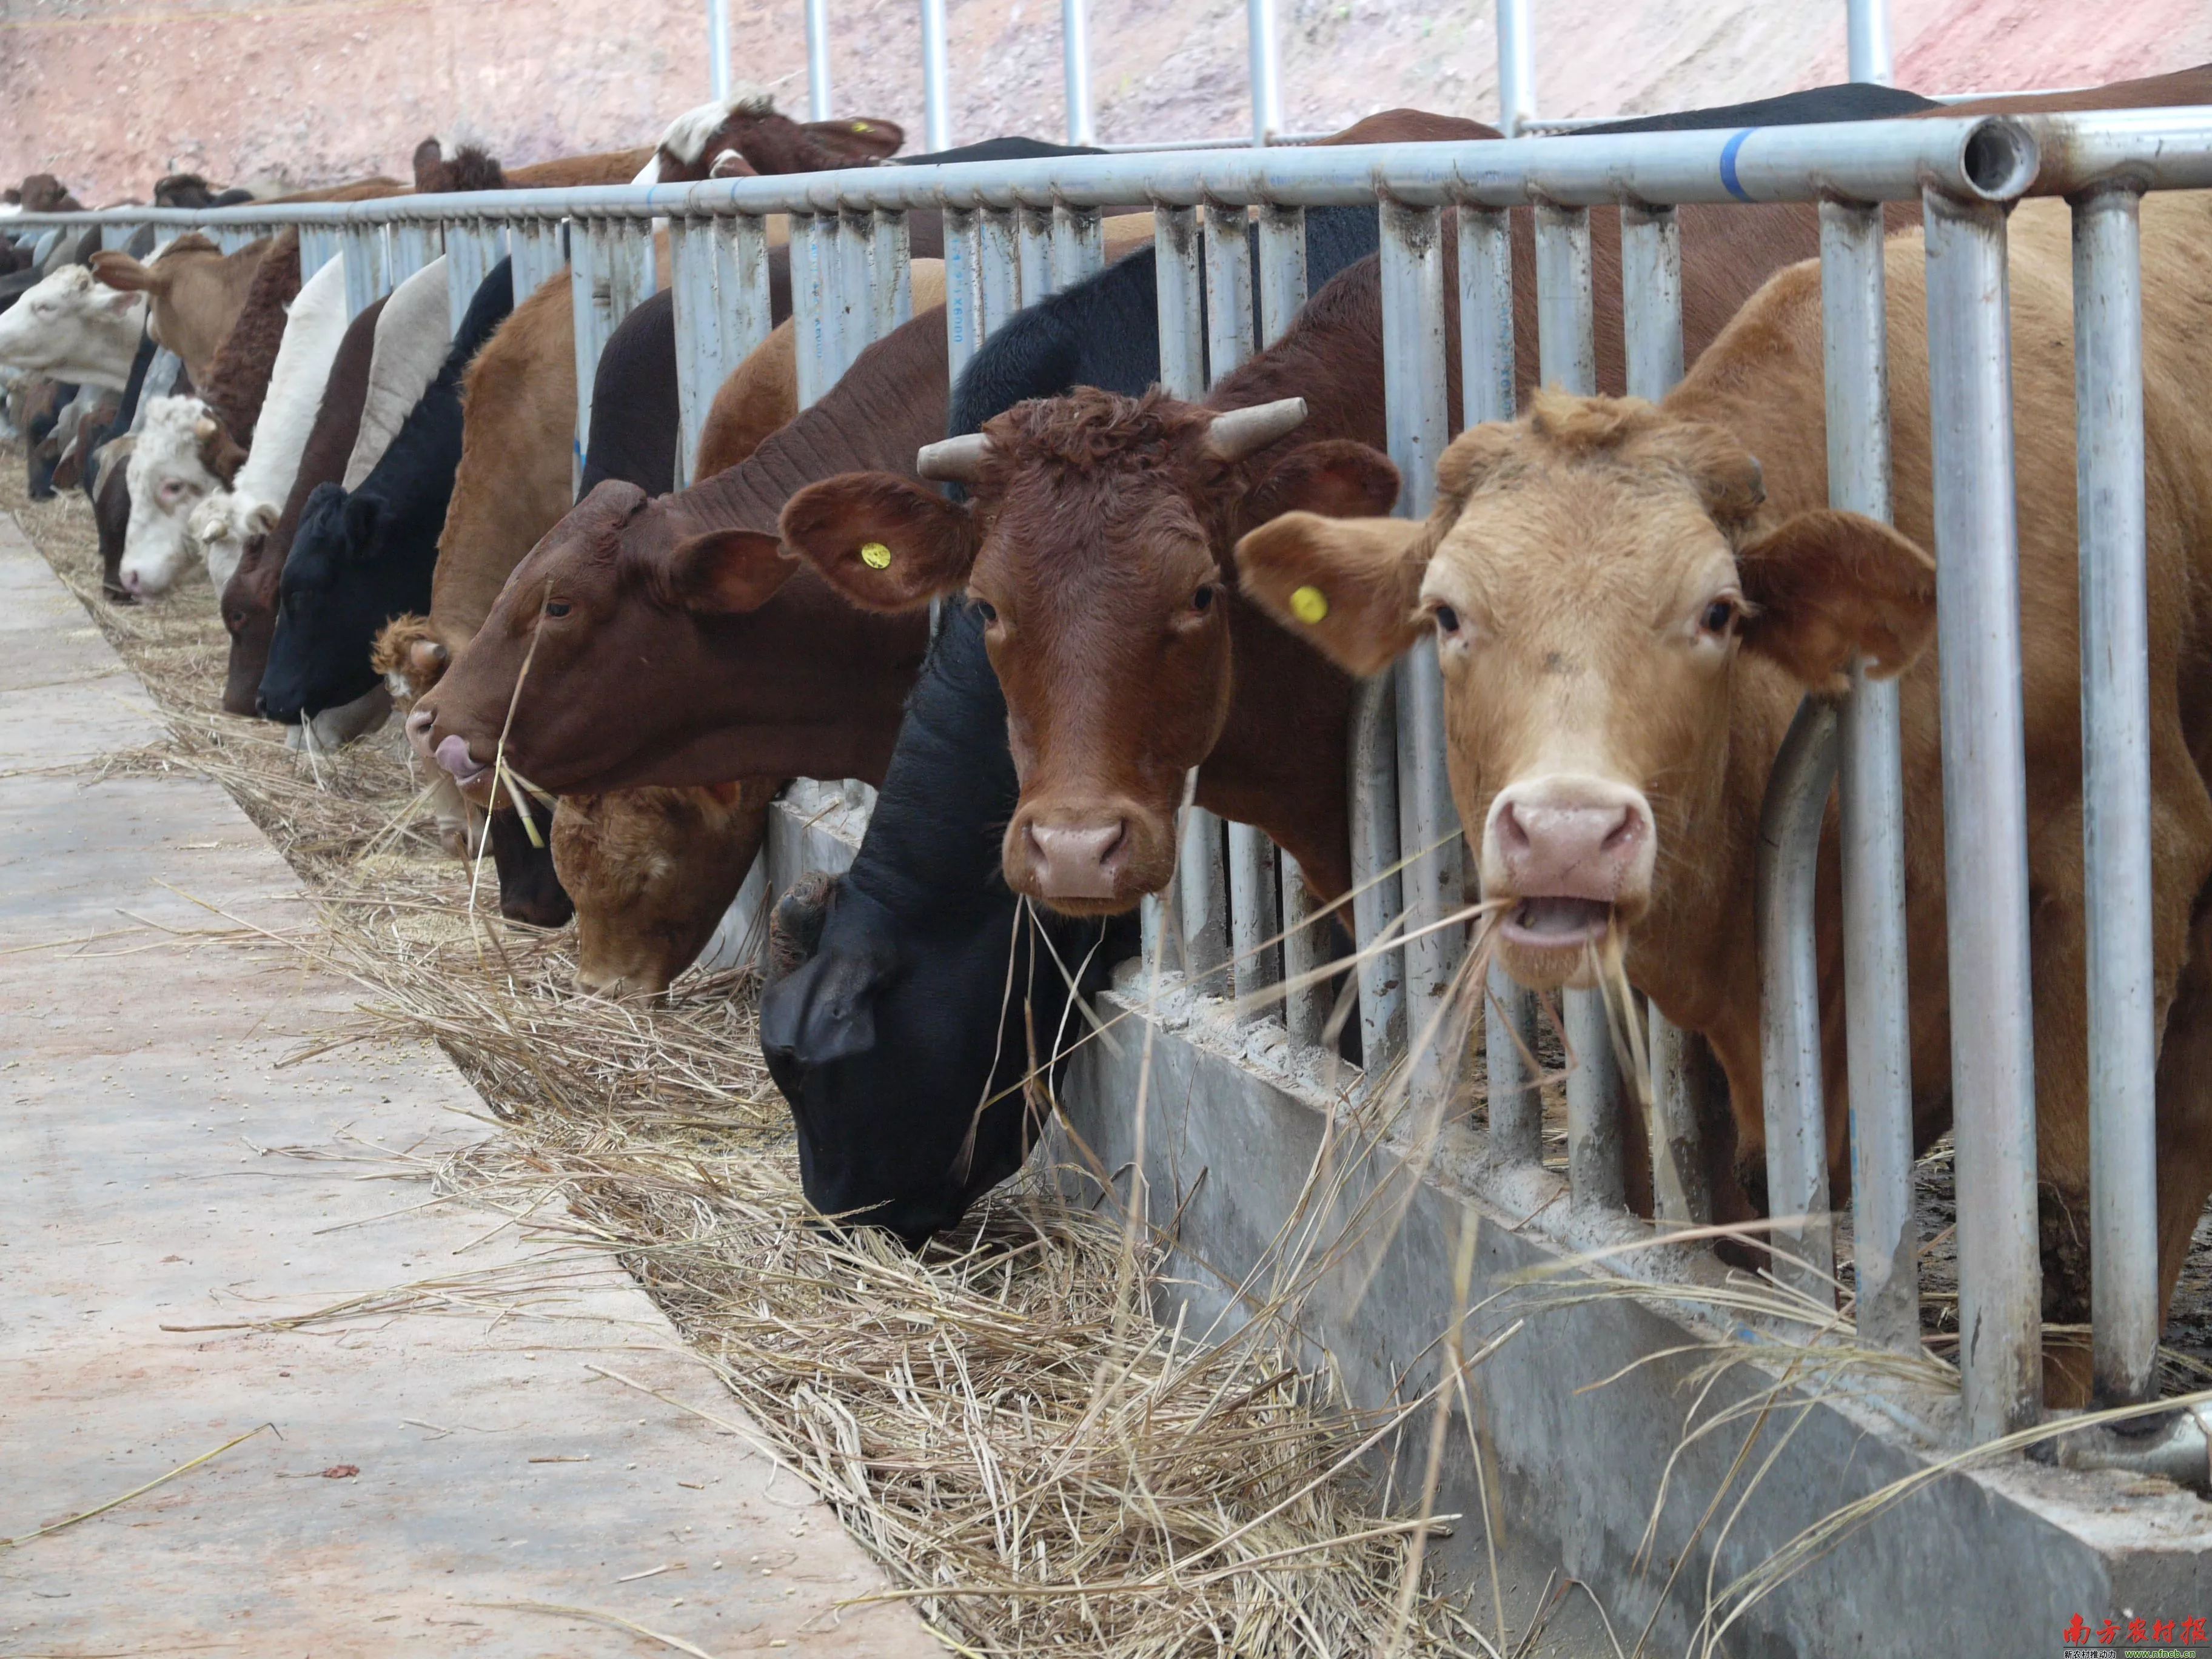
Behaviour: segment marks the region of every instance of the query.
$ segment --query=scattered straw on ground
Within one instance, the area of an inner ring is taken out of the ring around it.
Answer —
[[[284,750],[276,727],[216,714],[227,641],[202,579],[159,605],[116,608],[100,599],[95,538],[82,496],[27,506],[17,458],[0,450],[0,495],[152,692],[171,729],[167,740],[108,761],[109,770],[192,770],[222,784],[293,862],[318,902],[322,927],[296,948],[362,988],[354,1014],[301,1057],[345,1042],[428,1035],[453,1055],[503,1122],[503,1133],[416,1172],[454,1199],[504,1212],[546,1246],[517,1274],[394,1287],[379,1306],[464,1309],[555,1282],[580,1252],[617,1254],[761,1428],[769,1451],[807,1478],[957,1651],[1111,1656],[1477,1654],[1520,1645],[1425,1586],[1418,1568],[1423,1518],[1388,1513],[1358,1476],[1361,1453],[1428,1403],[1382,1419],[1358,1413],[1270,1320],[1212,1345],[1152,1319],[1162,1265],[1148,1243],[1036,1186],[994,1195],[953,1241],[917,1258],[872,1236],[842,1237],[807,1225],[784,1108],[763,1071],[744,975],[688,975],[662,1006],[617,1005],[574,995],[567,939],[488,920],[489,890],[471,905],[468,872],[441,854],[404,757],[367,744],[313,759]]]

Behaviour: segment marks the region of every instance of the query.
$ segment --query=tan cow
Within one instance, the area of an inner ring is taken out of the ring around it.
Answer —
[[[1284,518],[1245,537],[1237,555],[1247,592],[1349,668],[1372,673],[1432,632],[1444,667],[1450,773],[1462,820],[1476,837],[1503,963],[1524,984],[1546,988],[1587,978],[1592,945],[1618,934],[1631,981],[1677,1023],[1707,1037],[1725,1068],[1744,1159],[1764,1163],[1754,882],[1760,805],[1775,751],[1802,694],[1832,692],[1855,653],[1903,678],[1904,766],[1915,1115],[1923,1145],[1948,1124],[1949,1042],[1931,497],[1925,270],[1919,235],[1893,239],[1887,257],[1896,529],[1827,508],[1819,267],[1797,265],[1766,285],[1662,404],[1547,394],[1521,422],[1470,430],[1442,459],[1438,507],[1427,522]],[[2212,623],[2200,597],[2212,572],[2212,459],[2201,410],[2212,351],[2202,319],[2212,307],[2212,198],[2151,195],[2143,209],[2157,992],[2166,1033],[2157,1089],[2161,1296],[2168,1298],[2212,1181],[2212,941],[2202,902],[2212,863],[2212,811],[2198,747],[2212,710]],[[2063,204],[2032,203],[2011,219],[2011,290],[2045,1317],[2062,1323],[2086,1318],[2088,1194],[2070,230]],[[1832,1191],[1849,1191],[1833,821],[1819,921]],[[2046,1387],[2054,1401],[2082,1397],[2081,1356],[2046,1355]]]
[[[91,264],[95,278],[112,289],[147,294],[150,308],[149,331],[156,343],[178,355],[196,386],[207,381],[214,358],[244,309],[256,274],[271,242],[264,237],[228,256],[206,237],[189,233],[174,240],[153,260],[146,264],[119,252],[104,251],[93,254]]]

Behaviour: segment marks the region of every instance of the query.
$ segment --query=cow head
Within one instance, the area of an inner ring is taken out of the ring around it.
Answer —
[[[964,588],[982,617],[989,658],[1005,690],[1021,799],[1003,838],[1005,878],[1014,890],[1068,915],[1119,914],[1166,886],[1176,866],[1176,822],[1188,772],[1206,760],[1224,726],[1232,692],[1231,637],[1240,608],[1231,550],[1237,531],[1290,509],[1374,513],[1395,500],[1399,478],[1389,462],[1360,446],[1327,441],[1273,453],[1305,415],[1300,399],[1220,413],[1152,393],[1137,400],[1085,388],[1064,398],[1020,404],[975,434],[925,451],[923,474],[965,482],[970,499],[951,502],[928,486],[890,474],[845,474],[799,492],[781,515],[783,540],[857,605],[884,611],[910,608]]]
[[[447,157],[441,141],[434,136],[422,141],[413,154],[412,165],[416,191],[423,194],[441,194],[503,190],[508,187],[501,163],[478,145],[461,144]]]
[[[285,723],[349,703],[380,684],[381,678],[370,664],[370,643],[383,623],[407,605],[391,592],[393,543],[402,529],[386,499],[368,487],[350,493],[328,483],[317,486],[307,500],[277,585],[278,599],[274,635],[260,685],[260,707],[267,717]]]
[[[709,178],[797,173],[870,165],[896,154],[903,143],[903,130],[896,124],[868,118],[799,124],[775,111],[772,94],[747,90],[729,100],[708,103],[682,114],[666,129],[643,182],[694,182]]]
[[[84,210],[82,205],[52,173],[40,173],[26,176],[22,183],[18,198],[24,211],[32,213],[74,212]]]
[[[208,495],[192,508],[185,527],[188,539],[204,558],[211,583],[223,593],[250,546],[273,530],[281,514],[278,505],[227,490]]]
[[[128,463],[127,475],[131,507],[119,578],[129,592],[144,599],[165,593],[188,568],[193,545],[186,533],[191,515],[204,500],[229,485],[245,456],[203,403],[194,397],[153,398]]]
[[[1874,520],[1831,511],[1765,514],[1759,465],[1731,434],[1636,401],[1542,394],[1521,422],[1471,428],[1441,459],[1438,504],[1429,520],[1333,522],[1299,514],[1261,527],[1241,542],[1237,559],[1247,593],[1352,672],[1377,673],[1421,637],[1434,635],[1444,678],[1449,770],[1462,821],[1479,839],[1482,890],[1498,911],[1500,961],[1519,981],[1539,989],[1591,982],[1595,947],[1617,929],[1627,941],[1654,906],[1668,910],[1705,872],[1699,856],[1727,786],[1733,708],[1749,676],[1779,676],[1808,691],[1832,691],[1855,655],[1886,675],[1907,668],[1933,636],[1933,562],[1911,543]]]
[[[178,355],[198,384],[206,378],[208,368],[242,309],[252,276],[269,245],[265,240],[227,256],[210,240],[194,233],[176,238],[151,261],[144,264],[124,252],[101,251],[91,255],[91,270],[100,283],[121,293],[144,295],[150,309],[148,328],[156,343]]]
[[[85,266],[70,264],[56,270],[27,289],[0,317],[0,363],[64,381],[88,382],[119,391],[125,386],[145,319],[144,295],[102,285]]]
[[[856,659],[880,663],[890,655],[882,621],[857,614],[810,578],[781,592],[799,564],[781,556],[773,534],[707,528],[676,496],[651,501],[637,486],[612,479],[600,483],[517,564],[477,633],[407,720],[417,751],[446,765],[471,799],[484,800],[501,734],[508,764],[553,793],[624,787],[648,769],[670,782],[705,775],[881,775],[906,684],[898,674],[853,670]],[[920,655],[920,629],[893,636]]]
[[[659,994],[704,951],[749,870],[763,837],[774,781],[751,781],[689,788],[642,788],[562,797],[554,818],[551,852],[559,878],[574,903],[577,924],[577,984],[587,993],[613,997]]]

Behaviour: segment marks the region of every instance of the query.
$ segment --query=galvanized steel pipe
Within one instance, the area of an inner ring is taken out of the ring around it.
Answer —
[[[1958,202],[1929,191],[1925,219],[1942,722],[1961,1360],[1968,1434],[1978,1443],[2033,1425],[2041,1413],[2040,1279],[2019,584],[2004,211],[1993,205]]]

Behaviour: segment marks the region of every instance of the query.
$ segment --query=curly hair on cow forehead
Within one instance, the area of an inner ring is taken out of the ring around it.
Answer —
[[[1079,387],[1062,396],[1021,402],[986,423],[982,430],[991,441],[990,463],[983,481],[985,488],[1002,485],[1008,472],[1018,466],[1043,462],[1081,471],[1157,466],[1194,441],[1203,442],[1213,412],[1183,402],[1156,386],[1135,398],[1091,387]]]

